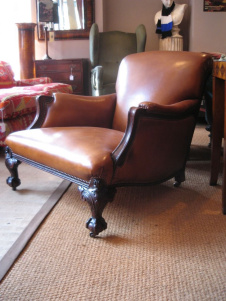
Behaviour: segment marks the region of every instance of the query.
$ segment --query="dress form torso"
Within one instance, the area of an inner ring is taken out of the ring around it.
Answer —
[[[178,26],[182,21],[184,16],[185,10],[186,9],[188,5],[186,4],[175,4],[175,6],[172,12],[171,13],[173,24],[172,33],[172,37],[170,37],[163,39],[159,39],[159,50],[181,51],[183,50],[183,37],[179,34],[180,28],[179,30]],[[161,10],[156,13],[154,20],[155,24],[157,24],[158,20],[161,19],[162,12]]]
[[[182,22],[185,10],[186,9],[188,5],[186,4],[175,4],[175,7],[171,14],[173,22],[173,26],[177,26]],[[157,24],[158,20],[161,19],[161,12],[162,12],[161,10],[157,12],[155,16],[155,24]]]

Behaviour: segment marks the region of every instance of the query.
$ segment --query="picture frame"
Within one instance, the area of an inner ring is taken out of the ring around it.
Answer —
[[[53,4],[52,0],[39,0],[38,12],[39,22],[52,22],[53,20]]]
[[[226,1],[224,0],[204,0],[204,12],[226,12]]]

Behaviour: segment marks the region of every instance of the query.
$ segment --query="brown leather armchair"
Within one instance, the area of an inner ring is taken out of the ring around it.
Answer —
[[[102,215],[103,211],[107,203],[112,201],[117,187],[128,185],[146,185],[162,182],[175,177],[175,187],[185,180],[185,167],[200,105],[205,80],[212,70],[212,58],[208,55],[199,53],[183,52],[168,52],[154,51],[130,55],[125,58],[120,65],[116,86],[116,94],[95,97],[89,96],[80,96],[56,93],[53,98],[44,96],[38,97],[39,109],[35,121],[29,130],[21,131],[11,134],[7,137],[6,164],[12,175],[6,181],[15,190],[20,183],[18,176],[17,169],[20,162],[24,161],[42,169],[48,171],[79,185],[82,198],[86,200],[91,208],[92,216],[87,222],[87,228],[91,231],[90,235],[95,236],[108,227]]]

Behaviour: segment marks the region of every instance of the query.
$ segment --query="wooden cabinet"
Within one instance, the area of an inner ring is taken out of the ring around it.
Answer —
[[[20,66],[20,79],[26,79],[33,78],[35,74],[34,65],[35,50],[34,29],[36,25],[35,23],[16,23],[16,24],[18,28],[19,48]]]
[[[36,77],[49,77],[55,82],[70,84],[72,87],[74,95],[75,94],[85,95],[89,95],[89,84],[90,80],[89,75],[89,59],[67,59],[57,60],[51,59],[49,60],[35,60]]]

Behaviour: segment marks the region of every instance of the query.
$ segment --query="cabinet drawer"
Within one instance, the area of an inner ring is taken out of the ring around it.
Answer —
[[[82,74],[77,72],[75,73],[76,72],[69,73],[71,72],[60,72],[56,73],[50,72],[45,71],[47,72],[37,72],[37,76],[46,77],[50,77],[53,81],[58,82],[64,81],[65,82],[82,82]],[[74,79],[72,80],[70,80],[71,73],[73,75]]]
[[[61,82],[63,83],[71,85],[73,92],[73,94],[79,94],[83,95],[84,94],[83,89],[83,87],[81,83],[77,83],[65,82]]]
[[[38,63],[36,65],[36,71],[39,72],[59,72],[68,71],[68,72],[72,70],[75,71],[80,71],[82,70],[82,66],[80,62],[76,62],[70,61],[72,62],[62,63],[58,62]]]
[[[50,77],[53,81],[54,82],[58,82],[68,84],[72,86],[73,92],[73,93],[78,94],[78,93],[81,94],[83,93],[83,82],[82,78],[81,73],[72,73],[74,77],[73,81],[69,78],[71,74],[68,71],[67,73],[63,72],[56,73],[45,71],[47,72],[37,72],[37,76],[40,77]]]
[[[89,95],[89,70],[88,72],[89,66],[88,59],[70,59],[54,60],[39,60],[35,61],[36,77],[47,77],[51,78],[53,82],[56,82],[68,84],[72,86],[73,92],[74,94]],[[74,76],[71,81],[71,75]]]

